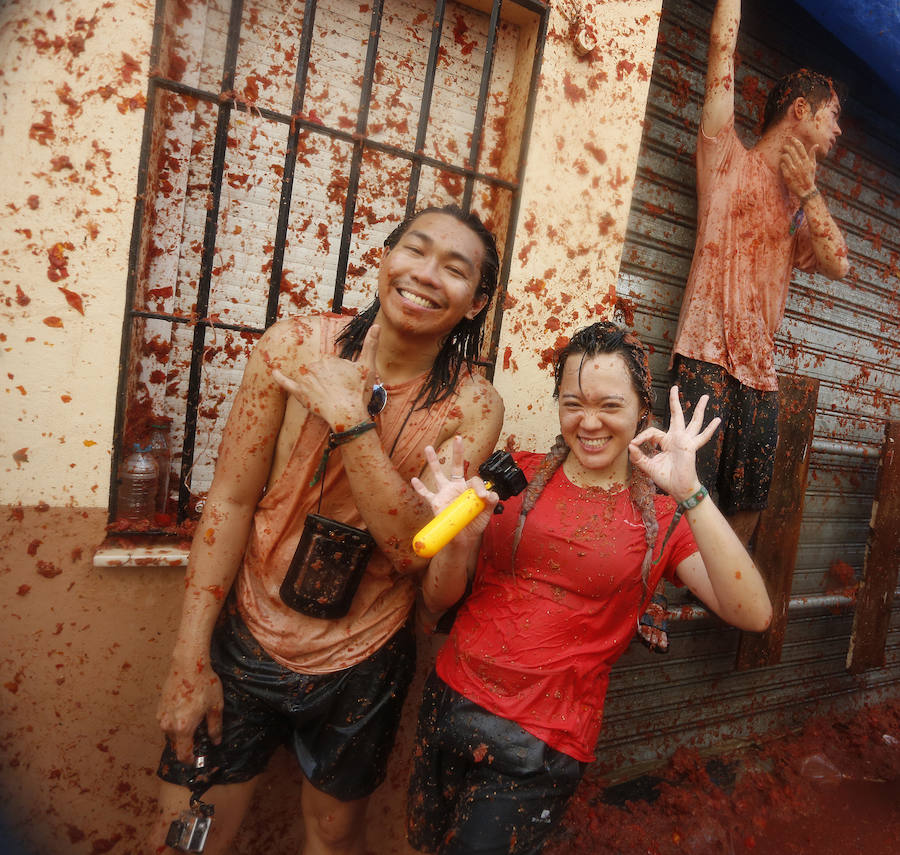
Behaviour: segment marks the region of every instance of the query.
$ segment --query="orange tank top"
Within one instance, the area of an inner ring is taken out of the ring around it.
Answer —
[[[342,462],[340,446],[331,451],[325,473],[321,509],[317,510],[321,485],[308,486],[320,461],[329,432],[327,422],[308,412],[284,470],[257,506],[236,587],[238,608],[252,634],[270,656],[289,669],[302,673],[329,673],[355,665],[379,649],[405,622],[415,601],[416,576],[398,573],[385,555],[375,547],[347,616],[337,619],[305,617],[282,603],[279,590],[301,536],[306,514],[317,513],[359,528],[366,527],[354,502]],[[411,411],[425,378],[420,376],[404,383],[385,387],[389,395],[384,410],[376,417],[377,431],[387,454],[393,447],[392,464],[406,481],[422,472],[425,445],[437,445],[443,426],[458,403],[456,394],[427,409]],[[349,319],[325,314],[321,319],[321,352],[335,353],[335,339]],[[466,373],[460,385],[472,381]]]

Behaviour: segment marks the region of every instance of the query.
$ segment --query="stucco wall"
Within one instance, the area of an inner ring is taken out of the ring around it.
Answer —
[[[0,504],[106,507],[126,276],[153,17],[152,2],[98,4],[20,0],[0,7],[0,126],[0,153],[6,168],[7,204],[0,209],[0,279],[3,296],[0,350],[4,372],[4,425],[0,437]],[[660,0],[609,0],[583,6],[583,23],[597,36],[598,48],[581,58],[572,43],[579,27],[557,9],[552,12],[511,273],[496,382],[509,408],[505,432],[521,448],[543,445],[556,429],[544,353],[564,333],[610,308],[623,240],[656,36]]]
[[[495,383],[507,406],[504,433],[510,445],[522,449],[546,449],[559,426],[552,391],[551,355],[561,337],[590,322],[608,317],[615,304],[615,288],[630,205],[662,0],[627,0],[584,4],[584,22],[597,39],[597,48],[579,59],[572,43],[577,30],[556,8],[572,8],[566,4],[555,5],[544,55],[542,78],[534,124],[502,329]]]
[[[87,1],[13,0],[0,6],[0,160],[3,164],[5,204],[0,209],[0,274],[3,321],[0,335],[3,375],[3,428],[0,432],[0,503],[106,506],[108,494],[109,464],[126,275],[154,6],[149,0],[105,5]]]
[[[0,620],[4,653],[0,661],[0,851],[6,855],[151,855],[142,845],[154,814],[158,783],[155,772],[163,739],[154,719],[158,692],[167,667],[179,615],[183,573],[179,568],[152,567],[106,570],[91,567],[91,546],[103,537],[104,509],[30,508],[0,513]],[[293,757],[278,751],[260,783],[250,814],[234,848],[235,855],[296,855],[302,842],[299,778]],[[403,807],[416,705],[421,695],[421,678],[408,697],[398,745],[391,761],[388,783],[377,792],[370,809],[368,837],[373,853],[411,855],[403,839]],[[421,659],[428,660],[427,643],[420,648]]]

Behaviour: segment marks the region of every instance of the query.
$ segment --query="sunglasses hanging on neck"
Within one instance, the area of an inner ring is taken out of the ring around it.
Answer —
[[[387,391],[381,382],[377,382],[373,385],[371,397],[367,405],[367,410],[372,420],[385,409],[388,397]],[[391,446],[387,457],[392,458],[395,451],[402,432],[406,426],[412,414],[421,395],[421,389],[418,397],[413,401],[403,420]]]
[[[387,402],[387,392],[384,386],[380,383],[374,383],[371,397],[367,405],[367,410],[371,418],[373,418],[383,411]]]

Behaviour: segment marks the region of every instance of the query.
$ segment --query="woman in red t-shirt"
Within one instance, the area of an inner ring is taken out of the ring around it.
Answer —
[[[557,356],[554,393],[559,403],[560,434],[549,454],[515,454],[530,483],[524,493],[507,501],[503,515],[492,515],[498,499],[478,478],[463,479],[462,441],[455,444],[449,480],[444,474],[432,448],[425,451],[438,488],[433,494],[416,478],[412,484],[437,513],[469,486],[485,500],[485,511],[432,559],[422,583],[421,611],[431,621],[456,604],[470,587],[424,691],[408,805],[408,837],[414,848],[435,855],[521,855],[538,852],[575,789],[597,741],[610,668],[627,647],[651,594],[662,578],[685,585],[723,619],[745,630],[764,631],[772,616],[765,585],[747,552],[697,479],[694,453],[714,435],[718,418],[701,431],[706,395],[686,425],[675,386],[670,393],[671,424],[667,433],[649,425],[652,395],[647,353],[637,337],[606,321],[580,330]]]

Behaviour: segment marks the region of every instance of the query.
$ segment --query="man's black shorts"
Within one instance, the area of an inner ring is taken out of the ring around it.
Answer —
[[[697,452],[697,474],[722,512],[727,515],[742,511],[758,511],[766,507],[774,466],[774,459],[778,436],[778,398],[776,392],[758,390],[740,383],[721,366],[676,355],[675,373],[687,419],[703,393],[710,396],[704,420],[705,424],[718,415],[723,422],[711,440]]]
[[[553,827],[557,824],[588,765],[554,749],[510,720],[494,715],[451,689],[433,671],[426,683],[418,725],[408,801],[407,832],[411,846],[430,855],[538,855]]]
[[[303,675],[285,668],[265,653],[243,622],[233,602],[229,601],[214,633],[211,648],[211,664],[222,681],[224,693],[223,738],[220,745],[211,747],[207,764],[211,785],[245,782],[263,772],[274,749],[283,744],[293,748],[305,776],[314,787],[344,802],[369,796],[385,778],[387,760],[394,741],[404,699],[415,670],[415,640],[410,621],[367,660],[342,671],[321,675]],[[157,772],[163,780],[189,787],[193,768],[178,762],[171,746],[167,743]]]

